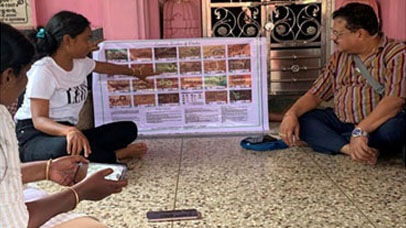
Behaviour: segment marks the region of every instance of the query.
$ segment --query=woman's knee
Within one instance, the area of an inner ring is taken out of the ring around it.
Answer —
[[[66,139],[63,137],[39,137],[32,139],[24,145],[25,146],[20,147],[20,158],[22,162],[23,162],[52,159],[57,158],[63,156],[67,154],[66,147]]]
[[[116,123],[120,125],[120,128],[125,129],[123,130],[134,132],[136,133],[138,129],[136,124],[134,122],[130,121],[121,121]]]
[[[137,126],[134,122],[130,121],[121,121],[117,123],[119,131],[123,133],[123,137],[126,138],[129,143],[133,141],[137,138],[138,130]]]

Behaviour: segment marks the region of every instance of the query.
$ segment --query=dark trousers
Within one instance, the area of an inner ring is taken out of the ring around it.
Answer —
[[[95,128],[82,131],[88,140],[91,148],[91,153],[88,158],[91,162],[110,163],[116,163],[117,161],[115,153],[115,150],[127,147],[127,145],[134,141],[137,135],[137,128],[136,124],[130,121],[122,121],[103,125]],[[53,136],[42,132],[34,128],[32,121],[30,119],[26,120],[19,120],[16,124],[16,132],[20,150],[20,158],[22,162],[52,159],[63,156],[68,154],[66,149],[67,143],[65,136]],[[72,125],[66,122],[62,122],[63,125]],[[84,151],[81,152],[82,156]]]
[[[299,118],[300,126],[300,138],[308,143],[312,149],[318,152],[329,154],[337,154],[342,147],[350,142],[351,133],[355,126],[349,123],[344,123],[339,120],[331,107],[324,110],[316,109],[305,114]],[[381,155],[390,155],[401,151],[406,138],[406,133],[405,112],[403,111],[394,117],[388,120],[370,134],[368,141],[368,146],[378,149],[381,153]]]

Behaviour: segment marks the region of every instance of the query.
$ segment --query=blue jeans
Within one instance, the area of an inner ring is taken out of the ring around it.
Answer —
[[[308,143],[312,149],[318,152],[328,154],[337,154],[342,147],[350,142],[351,133],[355,126],[349,123],[344,123],[339,120],[331,107],[324,110],[318,109],[308,112],[299,118],[300,128],[300,138]],[[400,152],[404,144],[406,136],[406,131],[405,112],[403,111],[392,118],[388,120],[380,126],[373,132],[371,132],[368,141],[368,146],[378,149],[381,153],[381,155],[388,155]]]
[[[136,139],[137,135],[137,128],[136,124],[130,121],[121,121],[103,125],[98,127],[81,131],[88,139],[92,152],[88,158],[91,162],[110,163],[116,163],[116,159],[115,150],[124,148]],[[67,155],[66,149],[67,143],[65,136],[55,136],[46,134],[34,128],[31,118],[26,120],[18,120],[16,126],[16,132],[19,143],[20,157],[21,161],[24,162],[52,159]],[[61,124],[71,125],[68,121]]]

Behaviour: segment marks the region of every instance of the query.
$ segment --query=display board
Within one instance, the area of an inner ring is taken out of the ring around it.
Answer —
[[[148,78],[149,84],[134,77],[119,75],[102,75],[94,73],[93,78],[93,93],[95,122],[96,126],[120,120],[132,120],[138,125],[139,135],[197,134],[214,134],[252,132],[263,132],[268,131],[267,84],[266,48],[265,39],[261,38],[200,38],[202,39],[126,41],[108,41],[101,43],[100,50],[92,54],[95,60],[127,65],[144,75],[155,71],[157,75]]]

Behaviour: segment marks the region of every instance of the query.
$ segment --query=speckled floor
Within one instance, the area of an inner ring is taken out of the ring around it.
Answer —
[[[374,166],[352,162],[349,157],[344,155],[330,156],[314,153],[309,147],[292,148],[284,150],[264,152],[253,152],[242,149],[238,144],[243,137],[206,137],[202,138],[153,139],[145,140],[149,146],[149,152],[143,159],[130,162],[129,185],[123,192],[99,202],[82,202],[76,210],[97,217],[111,227],[165,227],[169,228],[188,227],[210,228],[293,227],[379,227],[385,228],[406,227],[406,170],[402,165],[400,157],[382,161]],[[187,209],[185,208],[197,208],[203,217],[199,220],[151,223],[146,220],[146,211],[154,210]],[[59,187],[44,182],[39,185],[53,191]]]

